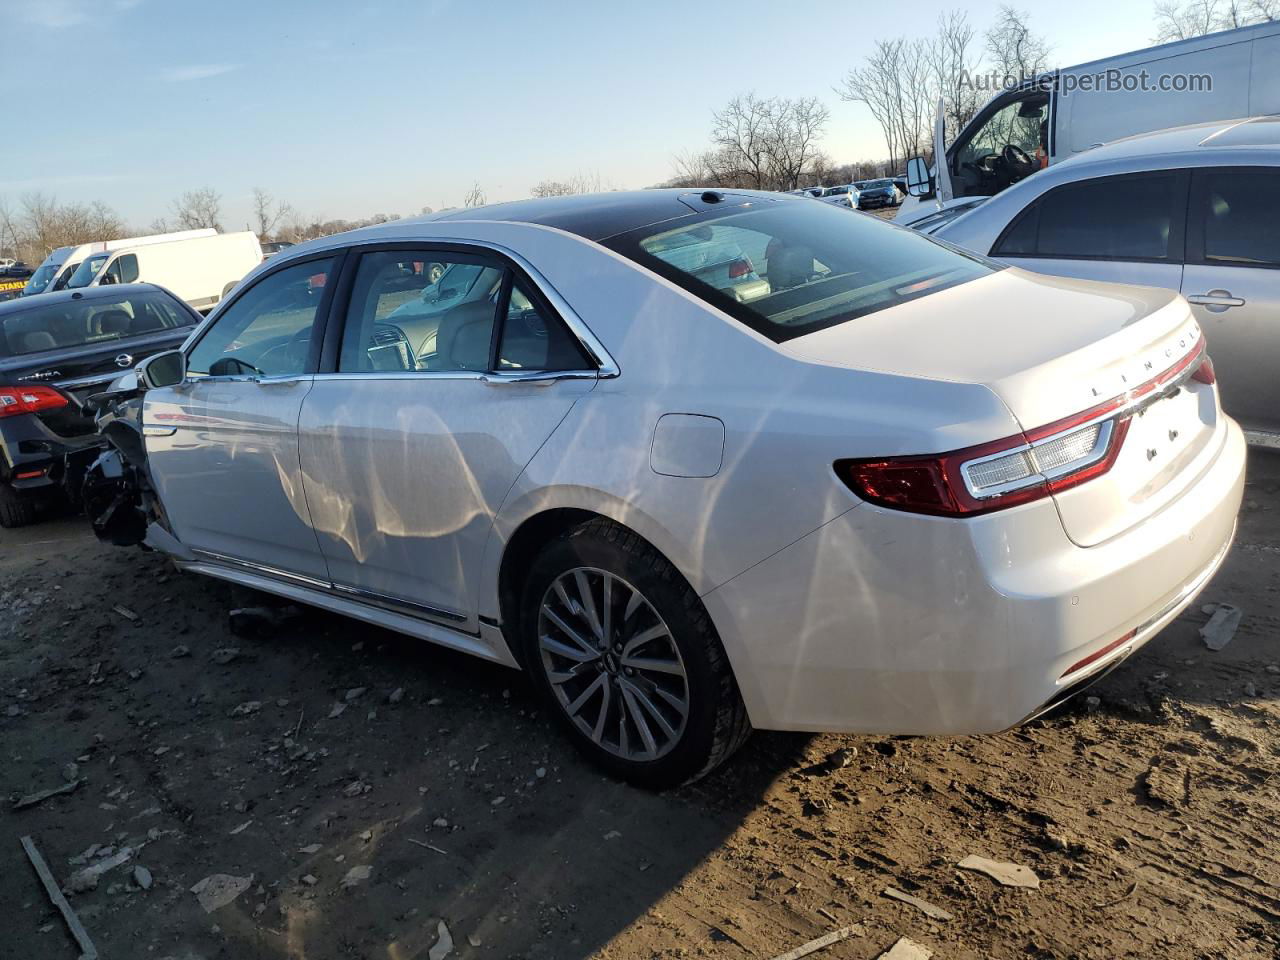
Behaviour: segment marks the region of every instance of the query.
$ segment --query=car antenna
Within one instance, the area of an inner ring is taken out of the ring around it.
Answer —
[[[716,191],[708,190],[702,193],[700,198],[704,203],[713,204],[721,202],[724,199],[722,194]]]

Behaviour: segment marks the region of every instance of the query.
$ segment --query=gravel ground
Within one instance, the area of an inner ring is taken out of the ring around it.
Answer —
[[[1275,958],[1280,950],[1280,456],[1255,454],[1237,546],[1202,598],[1238,604],[1246,613],[1234,641],[1215,654],[1196,635],[1206,618],[1197,606],[1092,691],[1050,717],[998,736],[945,739],[756,735],[728,767],[694,787],[652,795],[609,781],[584,764],[549,726],[521,675],[316,611],[250,638],[231,632],[227,611],[249,599],[214,581],[178,573],[156,555],[98,545],[79,518],[56,519],[21,531],[0,531],[0,722],[5,792],[13,798],[75,781],[73,791],[0,816],[0,896],[10,923],[0,956],[53,958],[77,956],[18,841],[33,837],[104,957],[438,960],[444,931],[454,943],[448,957],[771,957],[839,927],[854,929],[817,958],[875,958],[903,935],[947,958]],[[971,853],[1029,867],[1039,889],[1006,887],[956,865]],[[942,920],[882,894],[892,886],[951,914]]]

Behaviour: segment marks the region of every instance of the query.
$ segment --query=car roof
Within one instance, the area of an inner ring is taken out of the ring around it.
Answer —
[[[0,302],[0,316],[19,313],[28,308],[39,306],[45,306],[68,301],[92,301],[101,299],[118,298],[122,293],[165,292],[160,286],[148,283],[136,283],[66,289]]]
[[[1062,161],[1061,166],[1071,165],[1075,167],[1094,163],[1204,151],[1225,150],[1231,148],[1280,148],[1280,116],[1261,116],[1234,120],[1199,123],[1131,136],[1096,147]]]
[[[416,223],[451,221],[497,221],[529,223],[558,228],[596,242],[645,226],[716,209],[733,207],[752,202],[784,202],[797,199],[786,195],[762,191],[686,188],[623,191],[522,200],[444,212],[406,220],[392,221],[383,226],[394,228]],[[708,203],[704,197],[713,192],[720,200]]]

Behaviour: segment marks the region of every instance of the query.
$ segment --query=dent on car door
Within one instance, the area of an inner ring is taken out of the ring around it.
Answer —
[[[1064,184],[1047,192],[1014,218],[992,246],[991,255],[1017,266],[1050,275],[1180,289],[1182,275],[1183,232],[1186,204],[1186,175],[1178,170],[1098,178]]]
[[[319,375],[303,406],[300,427],[304,484],[319,542],[335,584],[370,601],[467,628],[475,627],[475,579],[493,518],[521,471],[582,395],[596,383],[587,359],[562,323],[525,281],[495,259],[447,251],[398,249],[364,252],[355,270],[336,371]],[[419,264],[444,264],[438,283],[429,282],[438,271],[417,271]],[[539,378],[554,370],[578,375]]]
[[[297,431],[298,415],[314,369],[313,335],[322,318],[333,260],[326,258],[296,264],[264,276],[226,308],[188,351],[188,379],[178,386],[150,391],[145,395],[144,420],[151,473],[174,534],[188,548],[219,561],[246,564],[324,581],[328,575],[313,533],[300,478]]]
[[[1181,287],[1205,333],[1218,377],[1223,408],[1249,429],[1280,436],[1280,390],[1276,383],[1276,358],[1280,357],[1280,232],[1276,225],[1280,215],[1280,170],[1271,167],[1207,169],[1196,171],[1192,185],[1186,266]]]

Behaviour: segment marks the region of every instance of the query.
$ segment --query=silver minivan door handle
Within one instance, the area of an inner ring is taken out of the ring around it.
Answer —
[[[1222,312],[1231,307],[1242,306],[1247,302],[1242,298],[1234,297],[1228,290],[1216,289],[1210,291],[1206,294],[1192,295],[1187,296],[1188,303],[1204,306],[1212,312]]]

